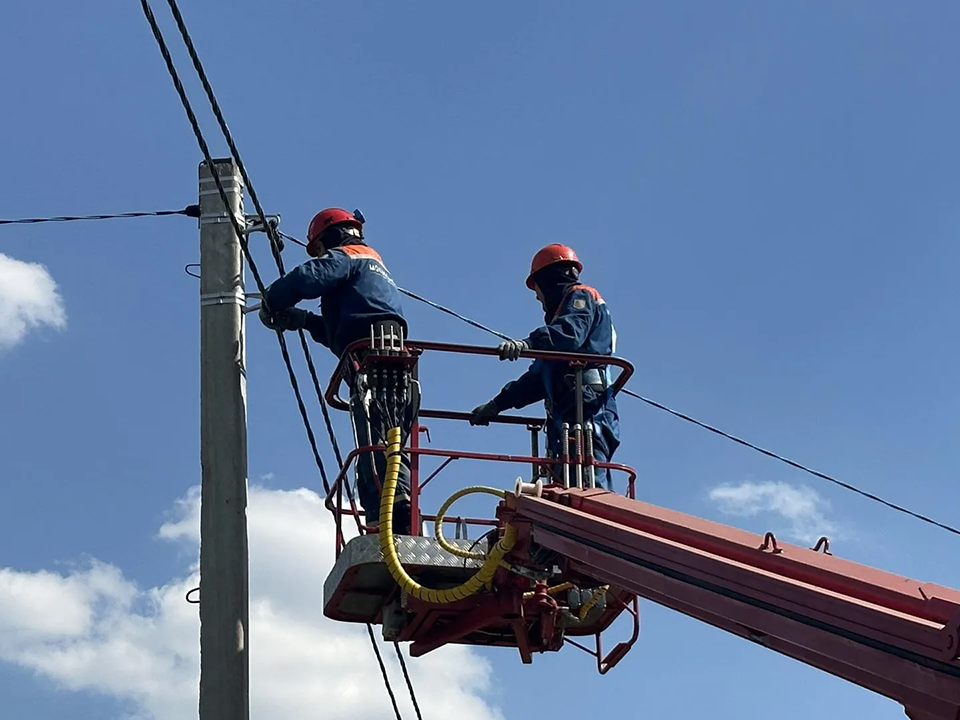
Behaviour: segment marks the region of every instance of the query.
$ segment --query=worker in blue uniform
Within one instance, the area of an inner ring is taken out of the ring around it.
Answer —
[[[371,327],[376,335],[407,337],[407,324],[403,316],[398,289],[379,254],[365,243],[362,230],[363,216],[338,208],[328,208],[317,214],[309,224],[307,252],[313,258],[273,282],[265,291],[259,315],[264,325],[275,330],[306,330],[317,343],[329,348],[339,359],[350,344],[371,337]],[[347,367],[345,379],[351,387],[350,407],[357,447],[385,444],[388,422],[376,402],[371,402],[362,377]],[[364,453],[357,460],[357,485],[360,504],[365,512],[367,525],[377,525],[379,513],[379,486],[385,476],[386,460],[384,453]],[[410,530],[409,457],[404,453],[398,481],[393,523],[396,534],[408,534]],[[413,423],[416,403],[412,401],[402,412],[401,431],[404,438],[408,437]],[[320,314],[296,307],[300,301],[320,298]]]
[[[535,291],[545,313],[545,325],[534,330],[525,339],[505,341],[498,348],[501,360],[516,360],[525,349],[601,355],[611,355],[615,352],[616,336],[610,313],[602,297],[596,289],[579,283],[579,275],[583,268],[573,249],[559,244],[550,244],[534,255],[526,285]],[[572,427],[576,420],[575,374],[569,363],[536,359],[522,376],[508,384],[491,400],[473,409],[470,422],[474,425],[488,425],[490,419],[508,409],[519,409],[541,400],[545,403],[547,415],[547,449],[552,457],[561,457],[561,428],[564,422]],[[610,369],[604,365],[588,366],[583,373],[583,420],[594,425],[593,456],[596,461],[610,461],[619,444],[619,418],[616,400],[610,388],[612,381]],[[596,478],[598,487],[613,488],[609,471],[597,468]]]

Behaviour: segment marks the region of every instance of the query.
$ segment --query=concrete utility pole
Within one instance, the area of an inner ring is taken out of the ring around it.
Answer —
[[[245,305],[243,255],[228,213],[235,215],[242,229],[244,225],[242,180],[232,159],[215,160],[215,168],[229,199],[229,208],[225,208],[209,167],[202,162],[199,169],[200,235],[200,374],[202,494],[201,498],[200,599],[200,630],[201,666],[199,712],[200,720],[249,720],[249,708],[247,489],[247,444],[244,321],[243,309]]]

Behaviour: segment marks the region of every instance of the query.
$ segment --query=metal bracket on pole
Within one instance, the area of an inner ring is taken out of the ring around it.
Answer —
[[[259,215],[245,215],[244,220],[244,233],[248,235],[254,232],[266,232],[266,227],[260,220]],[[281,217],[279,214],[265,215],[268,225],[275,230],[279,227]]]
[[[209,225],[226,224],[231,224],[231,220],[230,213],[226,212],[216,212],[212,213],[203,213],[198,221],[201,227]],[[241,216],[237,215],[235,217],[242,226],[243,223]]]
[[[212,305],[233,304],[245,305],[247,297],[243,290],[239,289],[229,291],[206,293],[200,294],[200,306],[203,307]]]
[[[265,215],[267,223],[265,226],[261,221],[259,215],[245,215],[244,219],[243,230],[244,234],[248,239],[251,234],[257,232],[262,232],[271,237],[268,228],[273,230],[272,238],[276,243],[279,253],[284,250],[285,244],[277,231],[279,226],[281,216],[278,213],[273,215]]]
[[[257,303],[251,306],[245,306],[242,311],[245,314],[247,314],[258,311],[260,308],[262,303]],[[262,299],[261,293],[246,293],[246,299]]]

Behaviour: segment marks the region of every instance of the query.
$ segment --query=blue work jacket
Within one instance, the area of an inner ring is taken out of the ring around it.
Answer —
[[[597,289],[576,283],[567,290],[552,318],[548,318],[548,323],[530,333],[526,340],[531,349],[612,356],[616,348],[616,332],[607,306]],[[567,362],[533,360],[528,370],[516,380],[507,384],[494,399],[500,410],[519,409],[542,400],[546,407],[548,448],[559,456],[561,423],[576,423],[575,375],[573,370]],[[596,441],[608,459],[619,444],[619,418],[616,400],[609,388],[613,381],[610,367],[591,367],[584,372],[584,420],[593,422]]]
[[[306,327],[315,341],[327,347],[339,358],[351,343],[369,337],[371,324],[391,320],[400,323],[406,336],[407,327],[402,310],[399,291],[378,253],[366,244],[349,244],[330,249],[324,255],[304,263],[278,279],[266,289],[266,304],[272,312],[288,309],[303,300],[320,298],[321,314],[310,313]]]

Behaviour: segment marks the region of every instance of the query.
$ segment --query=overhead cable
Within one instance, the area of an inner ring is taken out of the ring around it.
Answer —
[[[959,536],[960,530],[950,525],[941,522],[897,504],[884,499],[870,492],[864,490],[757,445],[667,406],[624,388],[621,393],[639,400],[651,406],[771,458],[823,480],[827,481],[894,510]],[[488,327],[439,304],[401,288],[401,292],[410,297],[453,316],[477,328],[485,331],[501,339],[510,340],[508,336],[494,329]]]
[[[64,216],[42,217],[11,219],[0,219],[0,225],[19,225],[82,221],[94,221],[116,219],[150,217],[173,216],[180,215],[195,218],[200,218],[200,205],[193,204],[179,210],[170,210],[139,212],[131,212],[111,214],[105,214],[78,216]]]
[[[228,206],[229,202],[223,184],[216,171],[213,159],[191,104],[187,96],[167,46],[148,0],[141,0],[141,5],[153,34],[205,160],[224,204]],[[244,233],[237,220],[232,214],[228,214],[251,274],[261,295],[265,292],[266,288],[250,250]],[[278,330],[277,335],[283,357],[302,417],[306,420],[306,407],[302,398],[283,335]],[[325,490],[329,492],[329,484],[312,430],[308,426],[307,435],[317,464],[320,469]]]
[[[186,45],[213,107],[232,154],[271,243],[271,249],[281,275],[283,269],[276,229],[268,222],[240,158],[235,144],[226,124],[181,15],[175,1],[168,1]],[[142,7],[205,159],[210,170],[224,205],[229,205],[227,196],[200,128],[148,0],[141,0]],[[277,335],[283,358],[308,437],[326,492],[329,493],[330,487],[292,364],[282,331],[278,330]],[[231,223],[261,296],[265,294],[266,288],[259,274],[243,233],[236,218],[231,215]],[[375,640],[371,624],[366,624],[386,689],[391,699],[397,720],[402,720],[379,648]],[[303,332],[299,331],[301,341],[321,403],[322,395]],[[324,406],[324,413],[332,438],[334,433]],[[408,686],[413,698],[413,686]]]

